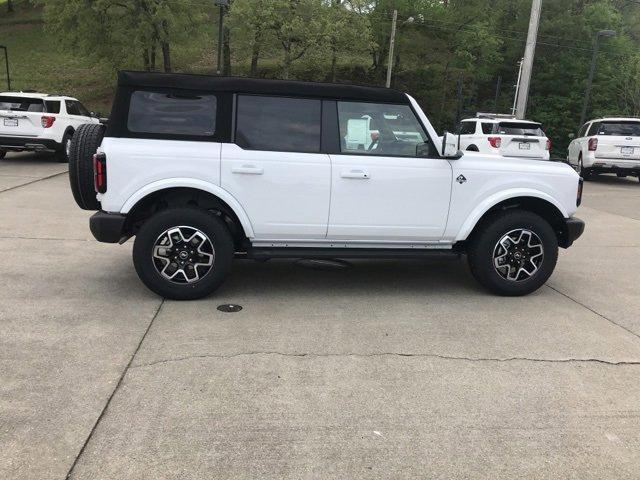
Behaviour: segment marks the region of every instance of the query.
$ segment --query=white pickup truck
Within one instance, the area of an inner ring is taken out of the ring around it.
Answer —
[[[483,285],[499,295],[525,295],[545,284],[555,268],[559,247],[567,248],[584,232],[584,222],[573,217],[581,201],[581,179],[567,164],[458,151],[458,137],[445,132],[442,142],[416,100],[403,92],[379,88],[284,81],[120,71],[117,91],[108,126],[86,125],[79,128],[70,148],[70,184],[79,207],[98,211],[90,219],[90,229],[98,241],[116,243],[135,235],[133,258],[138,275],[151,290],[170,299],[194,299],[210,294],[224,281],[234,258],[416,258],[436,254],[467,254],[472,274]]]
[[[29,92],[2,92],[0,96],[0,159],[4,158],[8,151],[55,152],[58,160],[67,162],[72,135],[80,125],[90,123],[99,124],[99,119],[91,113],[76,99],[72,97]]]

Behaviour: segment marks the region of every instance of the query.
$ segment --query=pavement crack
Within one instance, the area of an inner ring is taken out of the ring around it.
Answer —
[[[53,178],[58,176],[63,175],[68,173],[68,171],[65,171],[61,172],[44,177],[35,179],[36,180],[31,181],[18,185],[1,190],[0,189],[0,194],[4,193],[36,183],[42,181]]]
[[[88,239],[74,238],[50,237],[42,237],[20,236],[0,236],[0,240],[30,240],[61,241],[67,241],[88,242],[93,241]]]
[[[154,322],[158,316],[164,304],[165,300],[163,298],[148,324],[145,330],[129,360],[126,366],[121,374],[115,387],[109,396],[104,406],[91,429],[80,450],[74,459],[73,463],[69,469],[65,478],[66,480],[70,479],[73,472],[98,426],[107,411],[112,400],[122,384],[124,378],[142,345]]]
[[[609,318],[590,307],[567,294],[561,291],[557,288],[547,284],[546,286],[557,293],[577,304],[588,310],[598,316],[610,323],[624,330],[634,336],[640,339],[640,334],[639,334],[617,322]]]
[[[230,354],[213,354],[191,355],[160,360],[131,366],[132,369],[147,367],[196,359],[214,358],[219,359],[230,359],[234,358],[267,355],[287,357],[327,358],[332,357],[348,357],[369,358],[382,357],[431,358],[444,360],[474,362],[486,362],[503,363],[520,361],[542,363],[595,363],[612,366],[629,365],[640,365],[640,361],[612,361],[595,358],[571,358],[553,359],[522,357],[476,357],[454,356],[431,353],[411,353],[391,352],[369,353],[305,353],[270,351],[252,351]]]

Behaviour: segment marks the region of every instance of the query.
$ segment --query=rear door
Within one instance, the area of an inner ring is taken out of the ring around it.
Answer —
[[[331,154],[332,167],[331,200],[328,231],[328,239],[367,242],[404,243],[436,242],[442,238],[447,222],[452,180],[452,168],[448,161],[439,157],[435,148],[410,106],[359,102],[337,101],[340,136],[340,153]],[[370,149],[353,148],[345,139],[361,135],[364,141],[368,134],[361,119],[370,119],[371,127],[380,133]]]
[[[326,237],[331,185],[331,167],[329,155],[321,153],[321,131],[322,101],[315,99],[293,98],[257,95],[238,95],[236,102],[236,120],[234,142],[222,144],[221,163],[221,186],[236,198],[249,216],[257,240],[322,239]]]
[[[18,96],[0,95],[0,136],[13,137],[36,137],[40,135],[43,129],[41,118],[45,109],[44,103],[41,98],[19,97]]]
[[[630,160],[636,160],[640,159],[640,122],[636,121],[621,121],[611,122],[607,121],[601,123],[596,134],[598,137],[598,147],[596,151],[596,157],[600,158]]]
[[[496,135],[501,138],[501,155],[511,157],[536,158],[545,158],[547,139],[539,124],[524,122],[499,122]]]

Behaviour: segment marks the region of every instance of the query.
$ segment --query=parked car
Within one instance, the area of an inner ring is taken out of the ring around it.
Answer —
[[[632,176],[640,177],[640,119],[634,118],[603,118],[591,121],[582,126],[576,138],[570,143],[568,153],[568,163],[573,166],[584,179],[589,179],[592,174],[605,173],[614,173],[621,177]]]
[[[548,160],[550,159],[551,140],[544,134],[541,123],[524,120],[518,120],[513,116],[508,115],[488,114],[479,113],[476,118],[465,119],[461,121],[458,127],[458,132],[460,136],[460,149],[466,151],[473,151],[488,154],[495,154],[507,157]]]
[[[67,162],[72,135],[81,124],[92,123],[96,124],[100,121],[82,105],[77,99],[67,96],[28,92],[5,92],[0,94],[0,159],[5,157],[7,151],[54,152],[59,161]]]
[[[560,247],[567,248],[583,233],[584,223],[573,216],[582,198],[580,177],[567,164],[513,159],[459,151],[457,136],[446,132],[441,143],[435,143],[436,132],[414,98],[392,89],[285,81],[121,71],[109,125],[81,125],[71,145],[70,183],[79,207],[99,211],[90,218],[90,228],[97,241],[115,243],[134,236],[133,261],[139,277],[152,291],[171,299],[195,299],[212,293],[227,276],[234,257],[254,259],[287,258],[417,258],[436,253],[467,254],[472,274],[485,288],[502,295],[525,295],[538,289],[552,275]],[[376,129],[375,148],[366,139]]]

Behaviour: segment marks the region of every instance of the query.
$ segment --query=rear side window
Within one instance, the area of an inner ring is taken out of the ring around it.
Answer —
[[[67,114],[72,115],[79,115],[81,114],[76,102],[67,100],[66,102],[65,100],[66,106]]]
[[[544,136],[544,132],[542,130],[541,125],[537,124],[514,122],[501,122],[498,126],[497,133],[505,135],[537,136],[539,137]]]
[[[127,127],[130,132],[156,134],[202,136],[213,136],[215,131],[217,100],[215,95],[203,95],[188,93],[165,93],[145,91],[134,91],[131,96]]]
[[[247,95],[239,95],[237,105],[236,144],[245,149],[276,151],[290,151],[312,153],[320,152],[321,130],[321,102],[318,100]]]
[[[597,135],[612,136],[640,136],[640,122],[602,122],[597,132]]]
[[[46,102],[45,100],[46,112],[49,113],[58,114],[60,113],[61,103],[60,101],[51,101],[47,100]]]
[[[459,134],[464,135],[475,134],[476,130],[476,122],[462,122],[460,125],[459,130]]]
[[[482,131],[484,135],[492,134],[494,129],[494,124],[492,123],[482,123]]]
[[[42,99],[34,98],[4,96],[4,95],[0,97],[0,110],[31,112],[44,112],[44,103]]]
[[[589,124],[584,124],[586,125],[583,125],[578,134],[578,138],[581,138],[586,136],[587,130],[589,126]]]
[[[598,132],[600,127],[600,123],[598,122],[594,122],[595,123],[592,123],[590,129],[589,127],[588,134],[586,135],[590,136],[597,135],[597,131]]]

